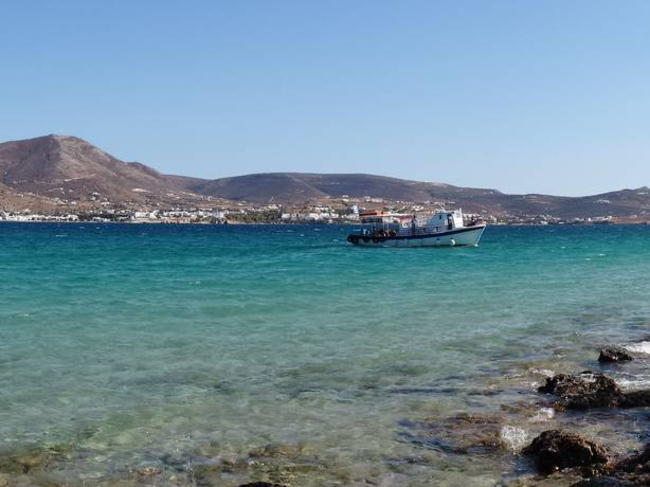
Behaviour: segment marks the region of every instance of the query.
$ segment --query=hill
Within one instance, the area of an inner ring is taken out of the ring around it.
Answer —
[[[339,199],[343,197],[357,199],[369,197],[395,203],[434,204],[450,208],[459,207],[474,213],[486,213],[497,216],[510,215],[548,215],[560,218],[583,218],[603,216],[626,216],[650,212],[650,190],[644,187],[634,190],[627,189],[594,196],[580,197],[562,197],[537,194],[521,195],[504,194],[494,189],[468,188],[439,183],[419,182],[372,175],[356,174],[264,173],[207,181],[187,186],[189,190],[202,194],[232,200],[259,203],[288,203],[297,204],[324,199]]]
[[[416,204],[435,205],[498,216],[510,215],[519,216],[546,215],[562,218],[582,218],[604,216],[646,215],[650,213],[650,190],[646,187],[616,191],[599,195],[574,198],[535,194],[525,195],[508,195],[493,189],[467,188],[441,183],[420,182],[373,175],[359,174],[265,173],[209,180],[180,176],[165,175],[142,163],[121,161],[80,138],[69,136],[50,135],[33,139],[0,143],[0,208],[19,208],[27,205],[45,207],[60,204],[104,204],[118,207],[136,209],[143,205],[172,206],[209,203],[246,202],[258,205],[270,204],[299,205],[346,199],[363,201],[370,198],[377,202],[396,205]]]
[[[423,201],[431,199],[431,192],[437,188],[454,188],[448,185],[417,182],[367,174],[318,174],[296,173],[263,173],[215,180],[194,185],[188,188],[202,194],[237,200],[246,200],[260,203],[272,201],[279,202],[298,202],[326,198],[362,198],[368,196],[394,201]]]
[[[131,163],[123,162],[80,138],[68,136],[49,135],[32,139],[8,142],[0,144],[0,183],[19,194],[29,194],[64,200],[85,201],[93,201],[99,198],[125,203],[135,203],[144,201],[148,198],[156,198],[175,190],[182,189],[182,185],[175,182],[152,168],[137,162]]]

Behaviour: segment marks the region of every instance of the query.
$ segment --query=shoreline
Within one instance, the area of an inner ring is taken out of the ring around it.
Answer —
[[[631,471],[626,467],[638,457],[642,448],[612,447],[628,433],[619,431],[623,425],[645,420],[642,411],[630,417],[618,417],[618,404],[597,404],[593,407],[571,406],[571,401],[603,397],[594,383],[614,384],[605,374],[636,360],[647,361],[648,357],[642,350],[650,347],[650,336],[616,346],[599,358],[599,371],[565,375],[561,373],[552,375],[545,369],[537,369],[537,363],[523,362],[517,365],[531,376],[546,377],[538,388],[534,382],[518,402],[502,402],[499,408],[476,413],[464,412],[442,416],[405,418],[400,427],[403,441],[422,452],[419,456],[390,459],[392,465],[408,484],[410,477],[409,469],[416,464],[421,469],[437,469],[439,460],[427,453],[443,452],[449,458],[482,460],[510,466],[498,481],[509,486],[596,486],[599,478],[618,478],[622,485],[643,485],[650,477],[650,469]],[[325,460],[318,451],[318,445],[271,443],[248,447],[248,453],[224,453],[218,444],[206,445],[196,444],[171,456],[165,455],[122,465],[117,471],[108,471],[95,479],[95,485],[133,487],[140,485],[186,486],[193,485],[239,487],[251,485],[271,487],[288,487],[336,482],[345,485],[360,485],[354,474],[343,465]],[[93,452],[84,448],[84,437],[66,442],[26,443],[0,449],[0,487],[8,487],[24,485],[73,486],[87,485],[83,475],[78,478],[71,472],[82,471],[86,456]],[[590,425],[595,420],[599,430],[610,432],[605,436],[596,438],[590,433],[584,434],[583,417]],[[498,394],[514,394],[519,386],[505,382],[497,390]],[[560,441],[550,446],[551,456],[543,456],[544,441]],[[650,406],[650,389],[647,402],[622,407],[631,408]],[[597,453],[585,460],[581,448]],[[607,385],[611,398],[621,393]],[[487,385],[485,391],[479,394],[493,395]],[[559,389],[565,382],[570,389]],[[94,432],[89,430],[86,434],[91,438]],[[604,439],[609,446],[601,446]]]
[[[203,225],[219,227],[224,226],[295,226],[299,225],[312,226],[360,226],[359,222],[329,222],[311,221],[289,222],[280,221],[274,222],[246,222],[232,221],[225,223],[197,222],[179,221],[133,221],[129,220],[119,221],[104,221],[82,220],[73,221],[67,220],[12,220],[0,219],[0,224],[5,223],[38,223],[86,224],[90,223],[97,224],[166,225]],[[600,223],[596,222],[582,223],[550,223],[546,224],[526,223],[494,223],[488,224],[488,227],[494,226],[501,227],[597,227],[624,226],[645,226],[650,225],[650,221],[615,221],[617,222]]]

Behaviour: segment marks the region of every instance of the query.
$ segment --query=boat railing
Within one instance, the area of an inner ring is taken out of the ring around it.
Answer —
[[[435,235],[446,232],[450,230],[446,225],[432,226],[410,226],[402,226],[398,229],[389,229],[385,228],[377,229],[367,228],[355,229],[350,233],[354,235],[374,237],[409,236],[428,236]]]
[[[445,230],[441,228],[437,229],[434,227],[410,227],[406,228],[401,228],[399,232],[399,236],[415,236],[432,235]]]

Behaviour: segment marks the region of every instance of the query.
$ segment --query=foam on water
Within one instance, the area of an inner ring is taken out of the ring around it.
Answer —
[[[556,374],[553,370],[549,369],[533,369],[531,372],[534,374],[538,374],[547,377],[552,377]]]
[[[627,390],[638,390],[650,388],[650,376],[644,375],[640,375],[633,378],[627,378],[617,377],[616,382],[622,389]]]
[[[632,353],[636,353],[641,354],[650,355],[650,341],[643,341],[624,345],[623,348]]]
[[[542,422],[546,422],[554,418],[555,414],[555,410],[552,408],[540,408],[535,414],[535,415],[530,418],[530,421],[536,423]]]
[[[523,428],[516,426],[506,425],[501,428],[500,437],[510,451],[518,452],[523,449],[530,441],[529,434]]]

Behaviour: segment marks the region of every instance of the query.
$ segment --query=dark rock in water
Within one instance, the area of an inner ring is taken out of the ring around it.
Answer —
[[[561,395],[566,388],[579,387],[577,386],[583,382],[578,383],[578,379],[574,376],[563,374],[558,374],[551,377],[547,377],[544,383],[537,389],[539,393],[550,394],[556,394]]]
[[[559,399],[554,403],[554,407],[559,410],[570,409],[577,409],[581,410],[595,408],[617,407],[625,395],[616,384],[614,380],[602,374],[586,371],[576,375],[559,374],[551,378],[547,378],[545,384],[538,389],[539,392],[558,395]]]
[[[634,473],[643,473],[650,474],[650,444],[647,444],[644,449],[639,453],[628,457],[616,463],[614,469],[618,471]]]
[[[548,474],[568,468],[580,467],[590,472],[597,472],[608,462],[607,449],[583,438],[578,435],[557,430],[547,430],[534,439],[530,445],[523,450],[523,454],[533,457],[537,469],[544,474]]]
[[[637,486],[641,485],[646,486],[650,485],[650,443],[641,452],[630,456],[619,461],[610,467],[607,476],[588,479],[574,484],[570,487],[620,487]]]
[[[624,393],[614,380],[600,373],[594,373],[586,371],[576,375],[559,374],[551,378],[547,378],[545,384],[538,388],[538,392],[558,395],[559,399],[553,403],[554,408],[561,411],[566,409],[577,410],[583,410],[597,408],[625,408],[650,407],[650,390],[643,390]]]
[[[622,349],[618,348],[609,347],[601,350],[598,360],[599,362],[610,363],[620,362],[625,361],[630,361],[634,358],[626,351]]]
[[[242,484],[238,487],[285,487],[284,485],[266,482],[251,482],[253,483]]]
[[[546,379],[545,383],[537,389],[541,393],[554,394],[559,396],[572,395],[582,395],[595,393],[607,390],[619,390],[614,380],[600,373],[594,373],[590,371],[585,371],[577,375],[558,374],[552,377]]]
[[[614,408],[622,406],[624,397],[623,394],[606,392],[593,393],[595,394],[580,395],[564,396],[553,403],[553,407],[558,411],[562,411],[567,409],[572,410],[582,410],[602,408]]]
[[[618,479],[614,477],[598,477],[582,480],[571,485],[571,487],[634,487],[639,485],[635,483],[630,481]]]
[[[624,394],[624,396],[620,402],[618,407],[625,408],[646,407],[650,407],[650,390],[641,390],[637,391],[634,391]]]

